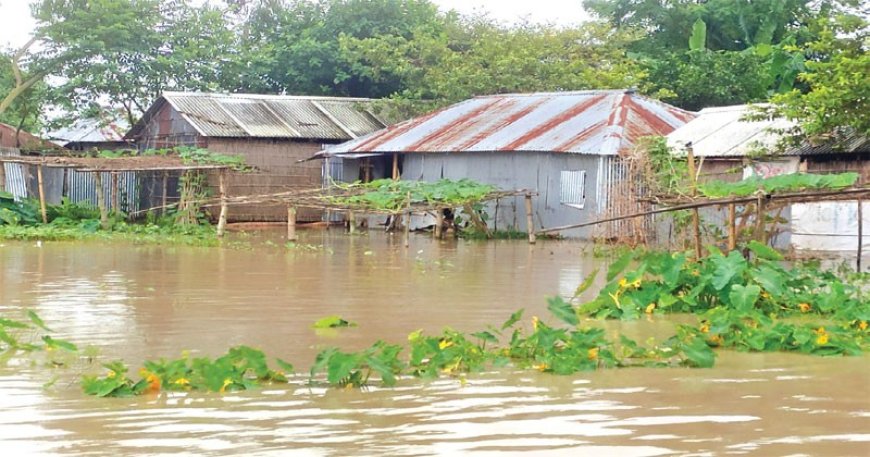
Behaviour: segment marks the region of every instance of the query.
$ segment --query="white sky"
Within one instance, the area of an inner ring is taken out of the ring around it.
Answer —
[[[526,19],[532,22],[549,23],[560,25],[573,25],[588,19],[588,15],[582,10],[581,4],[582,0],[431,0],[445,10],[454,9],[464,14],[479,13],[487,13],[496,20],[511,23]],[[28,6],[31,0],[0,0],[0,47],[18,47],[26,42],[33,25]]]

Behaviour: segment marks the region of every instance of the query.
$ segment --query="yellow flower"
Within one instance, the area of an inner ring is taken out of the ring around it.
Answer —
[[[538,364],[532,365],[532,368],[536,369],[542,372],[548,369],[549,368],[547,364],[543,363]]]
[[[700,274],[699,270],[695,269],[690,273],[694,276],[700,276]]]
[[[811,305],[807,303],[800,303],[798,306],[801,312],[805,313],[810,311],[811,309]]]
[[[117,374],[114,370],[109,370],[107,374],[106,375],[107,378],[115,378]]]
[[[639,279],[637,279],[631,283],[631,286],[636,289],[641,287],[641,280]]]
[[[223,393],[229,385],[233,384],[233,382],[230,378],[226,378],[223,382],[223,384],[219,391],[219,392]]]
[[[863,320],[859,322],[858,327],[862,330],[866,330],[868,327],[868,322]]]
[[[716,334],[718,335],[711,336],[711,337],[707,340],[714,344],[718,346],[720,346],[721,345],[723,341],[721,335]]]
[[[533,316],[532,318],[532,322],[533,330],[537,330],[539,325],[539,319],[537,316]]]
[[[599,348],[595,347],[589,349],[587,354],[589,359],[592,360],[598,360]]]
[[[710,325],[709,322],[703,321],[699,329],[703,333],[708,333],[710,329]]]
[[[439,342],[439,350],[443,350],[454,345],[454,343],[453,342],[448,340],[449,339],[441,339]]]
[[[829,337],[824,327],[820,327],[814,332],[818,335],[816,339],[816,344],[819,345],[824,345],[828,343],[829,341]]]
[[[619,280],[618,284],[620,287],[621,288],[627,288],[629,284],[626,278],[625,279],[624,277]]]
[[[648,314],[652,314],[656,307],[656,304],[654,303],[650,303],[645,309],[645,313]]]
[[[186,386],[190,384],[190,381],[187,379],[183,377],[176,379],[173,383],[180,386]]]
[[[761,297],[765,299],[769,299],[771,297],[769,293],[765,291],[762,291],[761,293]]]

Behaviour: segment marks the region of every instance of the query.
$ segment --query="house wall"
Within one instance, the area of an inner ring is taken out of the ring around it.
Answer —
[[[203,137],[167,102],[144,128],[142,137],[136,139],[140,150],[187,146],[203,147],[218,153],[244,156],[248,164],[258,169],[253,173],[230,173],[228,182],[230,196],[271,194],[296,189],[320,187],[322,176],[320,161],[297,162],[311,156],[322,149],[322,143],[316,140],[306,141],[282,139],[236,138]],[[229,208],[228,220],[232,222],[267,221],[285,221],[287,217],[286,205],[240,205]],[[318,210],[300,209],[297,215],[299,222],[321,221],[322,212]],[[218,177],[209,175],[209,184],[212,195],[218,195]],[[177,186],[170,186],[169,201],[176,201],[178,196]]]
[[[506,152],[474,152],[470,153],[430,153],[408,154],[403,157],[402,179],[427,181],[432,182],[444,178],[456,180],[466,178],[493,185],[505,190],[526,189],[539,193],[533,200],[534,224],[537,229],[573,224],[594,220],[601,212],[599,198],[598,171],[602,158],[596,155],[558,154],[543,152],[514,153]],[[502,230],[513,228],[520,231],[527,231],[523,197],[511,197],[487,204],[486,211],[490,219],[490,226]],[[586,194],[584,209],[578,209],[560,204],[560,173],[564,171],[586,170],[585,190]],[[563,231],[562,235],[570,237],[591,238],[594,234],[594,227]]]
[[[807,172],[812,173],[833,173],[856,172],[860,175],[857,185],[865,185],[870,184],[870,153],[855,153],[851,154],[826,155],[810,156],[805,158],[805,167]]]
[[[322,142],[310,142],[264,139],[209,138],[208,149],[219,153],[243,156],[248,164],[254,167],[259,171],[252,173],[229,172],[228,191],[232,196],[273,194],[298,189],[321,188],[322,172],[322,161],[315,160],[299,162],[310,157],[322,149]],[[286,205],[258,205],[231,206],[228,217],[232,221],[285,221],[287,216]],[[299,221],[308,222],[322,220],[322,211],[300,208],[297,216]],[[217,194],[217,180],[213,176],[210,180],[214,196]]]

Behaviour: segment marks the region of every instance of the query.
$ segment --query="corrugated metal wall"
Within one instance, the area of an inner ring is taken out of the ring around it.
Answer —
[[[7,163],[3,163],[5,175],[5,182],[4,191],[12,194],[16,200],[27,198],[27,189],[26,182],[27,176],[24,164]],[[0,156],[11,157],[20,155],[20,151],[16,148],[0,147]]]
[[[494,185],[502,189],[528,189],[539,193],[533,200],[534,225],[536,229],[546,228],[595,220],[600,214],[598,176],[599,157],[594,155],[560,154],[541,152],[511,153],[505,152],[473,152],[469,153],[441,153],[409,154],[404,157],[402,179],[432,181],[444,178],[457,180],[464,178]],[[498,203],[491,202],[485,207],[491,226],[500,230],[515,229],[526,232],[526,221],[523,197],[502,198]],[[561,171],[586,171],[585,187],[586,202],[582,210],[561,203]],[[591,238],[594,233],[588,227],[562,232],[566,237]]]
[[[137,172],[117,172],[117,187],[113,188],[112,173],[104,172],[101,174],[102,184],[102,191],[106,204],[111,206],[113,201],[113,192],[117,192],[120,211],[126,213],[134,212],[140,210],[139,187],[139,177]],[[92,172],[80,172],[70,169],[66,169],[66,179],[64,196],[68,197],[72,203],[88,202],[93,206],[97,205],[96,181]]]

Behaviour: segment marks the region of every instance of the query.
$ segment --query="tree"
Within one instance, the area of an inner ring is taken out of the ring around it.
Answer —
[[[773,94],[805,89],[806,82],[796,77],[805,70],[804,45],[816,39],[817,28],[812,25],[822,18],[831,17],[859,4],[859,0],[761,0],[745,1],[723,0],[584,0],[587,9],[607,21],[616,29],[641,29],[646,36],[631,44],[630,49],[642,62],[649,75],[642,87],[684,108],[695,109],[722,104],[737,104],[764,100]],[[703,35],[703,45],[692,47],[692,40]]]
[[[34,82],[15,95],[0,113],[0,122],[6,123],[15,126],[17,130],[34,131],[40,126],[40,116],[43,106],[47,100],[46,86],[38,77]],[[30,75],[19,67],[17,71],[13,66],[15,51],[0,53],[0,95],[11,94],[16,87],[22,86],[24,82],[30,80]]]
[[[640,70],[625,54],[624,45],[633,38],[625,33],[613,31],[600,24],[588,24],[576,29],[561,29],[529,24],[506,28],[484,18],[457,19],[447,25],[444,32],[418,29],[411,38],[395,37],[374,37],[365,39],[343,38],[342,51],[355,66],[369,70],[365,75],[375,81],[383,79],[399,79],[403,89],[394,94],[401,98],[415,100],[431,100],[441,104],[451,103],[477,95],[499,93],[632,87],[639,82]]]
[[[437,29],[443,26],[435,4],[425,0],[321,0],[314,2],[303,0],[260,0],[253,5],[248,5],[249,13],[240,28],[238,50],[234,58],[226,67],[224,85],[233,90],[260,92],[382,97],[402,89],[397,81],[384,78],[374,81],[364,75],[368,69],[358,67],[360,62],[348,62],[340,52],[340,37],[363,39],[375,37],[410,38],[415,30],[423,28]]]
[[[812,138],[831,137],[854,134],[870,138],[870,52],[870,23],[862,16],[843,14],[830,19],[821,19],[817,25],[819,38],[805,46],[805,53],[812,58],[806,62],[806,71],[799,74],[799,79],[809,87],[806,91],[793,90],[773,97],[776,112],[800,123],[803,136]]]
[[[78,110],[87,109],[95,103],[123,107],[130,122],[134,122],[163,90],[207,89],[216,87],[218,69],[215,64],[229,48],[233,33],[227,28],[221,12],[209,6],[193,7],[188,0],[43,0],[34,7],[34,16],[37,20],[37,34],[44,43],[43,59],[52,63],[51,74],[62,78],[64,82],[55,89],[67,95],[67,108]]]

